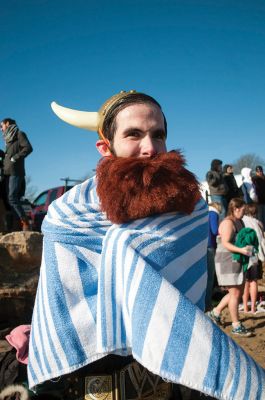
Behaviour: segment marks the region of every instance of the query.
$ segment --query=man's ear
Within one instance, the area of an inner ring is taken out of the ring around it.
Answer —
[[[106,139],[106,141],[102,140],[98,140],[96,143],[96,147],[98,151],[103,157],[107,157],[112,155],[111,151],[110,150],[110,144],[109,140]]]

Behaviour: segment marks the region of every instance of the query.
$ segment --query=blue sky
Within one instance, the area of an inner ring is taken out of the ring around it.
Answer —
[[[252,0],[245,1],[221,0],[141,0],[106,1],[78,0],[1,0],[0,49],[0,118],[11,117],[17,120],[19,127],[26,132],[34,148],[34,152],[26,160],[27,173],[36,189],[37,193],[47,188],[61,184],[60,178],[69,177],[75,179],[83,178],[94,169],[99,159],[95,146],[97,134],[72,127],[59,120],[52,112],[49,104],[54,100],[64,106],[82,110],[97,111],[106,98],[121,90],[135,89],[150,94],[160,102],[168,121],[168,149],[181,148],[186,156],[188,166],[202,181],[213,157],[218,158],[229,164],[242,155],[250,152],[264,158],[265,134],[265,2]],[[5,146],[1,137],[0,148]]]

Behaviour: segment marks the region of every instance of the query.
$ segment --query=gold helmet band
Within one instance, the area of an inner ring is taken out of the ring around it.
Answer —
[[[101,107],[98,112],[90,112],[74,110],[72,109],[63,107],[54,102],[51,103],[51,107],[53,111],[59,118],[68,123],[79,128],[88,130],[97,131],[100,137],[105,141],[102,131],[104,120],[109,111],[113,106],[117,102],[121,99],[138,92],[134,90],[127,91],[122,91],[108,99]]]

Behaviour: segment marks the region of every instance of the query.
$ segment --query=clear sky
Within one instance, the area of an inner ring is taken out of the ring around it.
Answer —
[[[34,148],[34,152],[26,159],[27,174],[38,192],[62,184],[60,178],[69,177],[75,179],[83,178],[94,169],[99,159],[95,146],[96,134],[67,125],[55,116],[49,105],[54,100],[64,106],[81,110],[96,111],[107,98],[119,91],[134,89],[148,93],[160,102],[168,121],[168,149],[181,148],[186,156],[188,166],[202,181],[213,157],[218,158],[229,164],[242,155],[251,152],[265,158],[265,0],[174,0],[101,0],[0,0],[1,8],[0,39],[0,119],[7,117],[15,118],[20,128],[26,132]],[[0,148],[5,148],[1,137]]]

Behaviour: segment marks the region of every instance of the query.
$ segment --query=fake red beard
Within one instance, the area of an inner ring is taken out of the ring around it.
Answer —
[[[177,211],[188,214],[192,212],[196,203],[201,196],[197,180],[193,174],[184,167],[185,161],[180,152],[172,152],[160,154],[150,158],[135,158],[107,157],[102,159],[98,164],[96,172],[97,180],[97,191],[99,198],[102,211],[106,212],[107,218],[114,223],[120,224],[133,220],[157,214]]]

